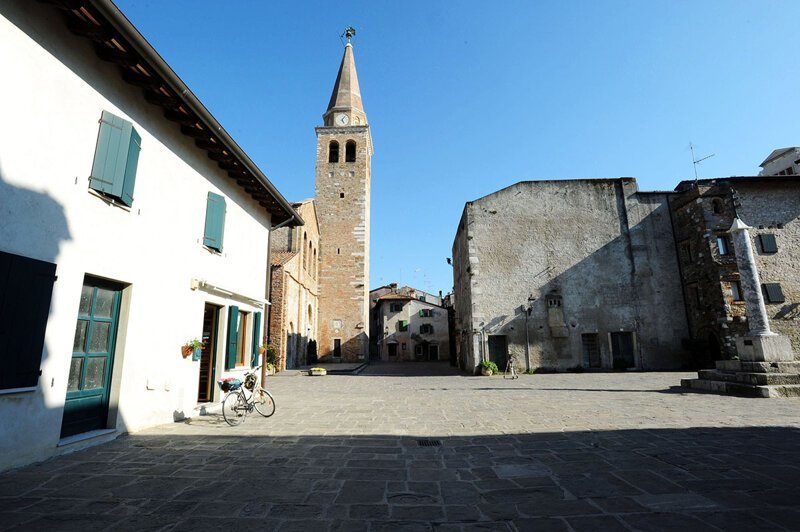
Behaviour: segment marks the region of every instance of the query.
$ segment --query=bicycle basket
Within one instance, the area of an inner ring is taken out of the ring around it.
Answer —
[[[244,381],[244,386],[247,390],[252,391],[255,387],[257,380],[256,376],[255,375],[251,373],[246,375]]]
[[[235,390],[241,387],[242,383],[239,379],[227,379],[218,381],[221,390],[225,392]]]

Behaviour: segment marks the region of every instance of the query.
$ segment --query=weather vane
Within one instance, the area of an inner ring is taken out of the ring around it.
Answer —
[[[342,36],[346,38],[348,43],[350,43],[351,39],[356,35],[356,29],[351,26],[347,26],[344,31],[343,35]]]

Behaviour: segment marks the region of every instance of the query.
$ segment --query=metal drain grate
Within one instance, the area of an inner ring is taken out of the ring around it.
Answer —
[[[417,440],[418,446],[423,447],[438,447],[442,444],[441,440]]]

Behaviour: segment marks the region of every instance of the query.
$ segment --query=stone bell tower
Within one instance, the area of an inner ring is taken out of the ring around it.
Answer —
[[[319,295],[319,331],[318,354],[322,361],[338,361],[351,362],[367,358],[369,347],[369,321],[370,193],[372,142],[368,121],[364,111],[357,77],[352,45],[348,41],[328,106],[323,116],[324,125],[315,129],[318,139],[316,165],[316,202],[320,234]]]

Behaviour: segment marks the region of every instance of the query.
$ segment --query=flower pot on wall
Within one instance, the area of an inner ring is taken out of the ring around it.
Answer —
[[[194,350],[195,349],[188,345],[185,345],[181,347],[181,353],[184,358],[186,358],[192,355],[193,355]]]

